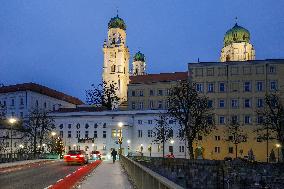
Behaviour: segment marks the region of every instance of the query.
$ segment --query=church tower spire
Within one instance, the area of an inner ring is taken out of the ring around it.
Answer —
[[[132,68],[132,75],[145,75],[146,73],[146,68],[145,55],[143,54],[140,51],[138,52],[134,55]]]
[[[118,16],[111,18],[108,24],[108,36],[104,43],[103,48],[104,58],[103,71],[102,78],[103,76],[103,81],[109,84],[113,82],[115,83],[118,90],[116,95],[120,98],[120,103],[127,100],[127,86],[129,82],[129,50],[126,44],[126,25],[123,19]]]
[[[250,42],[250,32],[246,29],[238,25],[237,20],[237,16],[235,20],[236,22],[234,26],[234,27],[227,31],[224,37],[224,46],[221,51],[220,61],[222,62],[237,61],[242,61],[255,60],[255,51],[253,46]]]

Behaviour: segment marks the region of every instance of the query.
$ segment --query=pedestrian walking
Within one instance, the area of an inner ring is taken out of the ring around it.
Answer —
[[[114,148],[111,153],[111,155],[113,158],[113,162],[114,164],[116,159],[117,153],[117,152]]]

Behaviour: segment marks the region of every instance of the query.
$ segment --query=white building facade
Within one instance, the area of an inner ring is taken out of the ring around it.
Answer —
[[[100,151],[105,158],[110,158],[110,153],[113,148],[118,150],[120,146],[118,142],[119,138],[122,137],[121,149],[123,154],[126,155],[130,152],[142,152],[144,155],[149,156],[160,157],[162,156],[162,144],[158,142],[154,142],[155,138],[155,134],[154,129],[157,125],[156,120],[161,111],[155,110],[133,111],[101,111],[95,112],[77,111],[72,110],[71,112],[62,112],[54,113],[53,116],[56,123],[56,131],[63,140],[65,151],[73,149],[84,150],[88,153],[92,151]],[[169,125],[173,130],[173,137],[165,143],[165,155],[173,153],[175,157],[185,158],[186,154],[185,142],[178,138],[178,131],[179,127],[174,120],[169,120]]]

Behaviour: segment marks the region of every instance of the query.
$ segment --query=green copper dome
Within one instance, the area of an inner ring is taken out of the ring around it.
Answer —
[[[125,30],[126,30],[126,25],[123,19],[121,19],[118,15],[115,17],[111,18],[111,19],[108,24],[108,28],[110,29],[111,28],[119,28]]]
[[[145,55],[143,54],[139,51],[140,52],[137,52],[134,56],[134,61],[140,61],[145,62]]]
[[[250,41],[250,32],[246,29],[240,26],[236,23],[234,27],[227,31],[224,38],[224,45],[226,46],[233,43],[245,42],[249,43]]]

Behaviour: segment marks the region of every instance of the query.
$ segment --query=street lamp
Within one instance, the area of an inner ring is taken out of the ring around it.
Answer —
[[[122,146],[123,139],[122,134],[122,130],[123,124],[124,123],[120,122],[118,124],[119,129],[120,128],[118,141],[119,145],[119,157],[122,153],[122,148],[121,150]]]
[[[276,144],[276,147],[278,151],[278,162],[280,162],[280,149],[281,145],[280,144]]]
[[[173,144],[174,144],[174,140],[171,140],[170,143]]]
[[[11,134],[10,140],[11,144],[11,148],[10,151],[11,149],[11,154],[10,158],[11,162],[13,160],[12,157],[13,150],[12,137],[12,127],[17,121],[17,119],[15,118],[9,118],[8,121],[10,125],[10,136]]]
[[[54,132],[51,132],[52,137],[54,137],[56,134],[56,132],[52,131]]]

